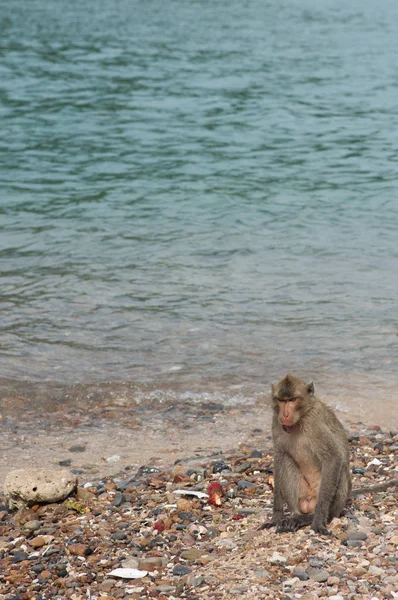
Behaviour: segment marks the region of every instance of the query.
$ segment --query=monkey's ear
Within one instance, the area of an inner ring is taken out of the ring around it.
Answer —
[[[314,394],[314,385],[312,381],[311,383],[307,385],[307,391],[310,396],[313,396]]]

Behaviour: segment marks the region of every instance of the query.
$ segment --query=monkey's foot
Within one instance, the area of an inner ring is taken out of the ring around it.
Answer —
[[[295,515],[289,518],[285,519],[277,525],[276,529],[277,533],[290,532],[295,532],[304,527],[311,524],[313,520],[313,514],[306,514],[304,515]]]

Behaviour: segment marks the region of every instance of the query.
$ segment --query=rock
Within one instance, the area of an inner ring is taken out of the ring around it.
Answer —
[[[298,578],[302,581],[306,581],[310,578],[309,577],[307,573],[304,569],[299,568],[295,568],[293,571],[293,577],[297,577]]]
[[[329,573],[325,570],[316,568],[317,567],[308,567],[307,572],[308,576],[315,581],[322,583],[327,581],[329,577]]]
[[[95,500],[96,498],[95,494],[84,488],[80,487],[77,488],[76,497],[77,499],[84,502],[89,502]]]
[[[274,565],[283,565],[287,562],[287,558],[280,554],[276,552],[274,552],[272,556],[268,559],[271,564]]]
[[[163,594],[172,594],[176,591],[176,587],[175,586],[167,585],[157,585],[155,590]]]
[[[81,556],[85,556],[87,552],[88,548],[85,544],[75,543],[76,544],[71,544],[69,547],[69,551],[72,555]]]
[[[163,561],[161,557],[146,557],[148,558],[143,558],[138,560],[138,569],[141,570],[145,571],[152,572],[156,569],[162,568],[163,566]],[[122,566],[125,566],[124,562]]]
[[[340,578],[336,576],[329,576],[328,580],[327,581],[327,585],[332,586],[341,584],[340,583]]]
[[[122,561],[121,566],[121,568],[128,568],[140,570],[147,570],[149,571],[151,569],[141,567],[139,566],[140,562],[139,559],[135,558],[127,558],[126,560]]]
[[[111,539],[113,540],[120,541],[127,539],[128,536],[126,532],[116,532],[111,535]]]
[[[347,540],[346,545],[349,547],[351,547],[356,548],[354,547],[360,548],[362,545],[362,541],[358,540]]]
[[[197,549],[198,548],[193,548],[181,552],[181,557],[185,560],[192,561],[196,561],[205,556],[208,556],[205,550]]]
[[[119,462],[121,459],[122,458],[118,455],[113,455],[107,458],[106,457],[106,462],[113,464]]]
[[[225,470],[228,471],[230,471],[230,466],[223,461],[217,461],[213,464],[212,468],[212,472],[215,473],[220,473]]]
[[[66,459],[58,462],[58,465],[64,467],[70,467],[72,463],[71,459]]]
[[[69,450],[70,452],[75,453],[85,452],[86,448],[86,446],[84,445],[74,445],[69,448]],[[69,466],[71,465],[67,465],[65,466]]]
[[[27,553],[23,551],[19,551],[15,552],[12,558],[12,562],[14,563],[18,563],[28,559],[29,557]]]
[[[260,579],[264,579],[270,576],[270,572],[268,570],[264,569],[257,569],[254,574],[256,578]]]
[[[240,480],[237,486],[239,490],[242,490],[256,487],[254,483],[244,480]]]
[[[45,539],[41,536],[37,536],[29,540],[29,545],[34,548],[38,548],[44,546],[46,542],[45,543]]]
[[[368,536],[366,532],[362,530],[349,530],[347,533],[348,540],[366,540]]]
[[[181,564],[177,564],[173,569],[173,575],[176,576],[183,576],[191,573],[191,569],[190,569],[186,566]]]
[[[33,532],[37,530],[41,527],[41,522],[38,520],[33,520],[26,522],[23,526],[23,530],[26,532]]]
[[[61,470],[43,469],[18,469],[8,473],[4,482],[4,496],[10,507],[17,508],[27,505],[33,505],[39,503],[53,503],[64,499],[73,492],[77,484],[77,478],[69,471],[65,469]]]
[[[189,574],[186,580],[186,585],[189,587],[197,587],[201,585],[205,581],[203,576],[201,575]]]
[[[246,462],[236,467],[235,471],[238,473],[243,473],[250,469],[252,467],[252,463],[250,462]]]

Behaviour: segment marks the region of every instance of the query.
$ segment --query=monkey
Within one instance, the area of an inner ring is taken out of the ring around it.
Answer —
[[[342,513],[352,488],[349,464],[349,447],[348,440],[342,425],[330,408],[315,396],[313,383],[308,384],[289,374],[272,387],[273,416],[272,433],[274,448],[274,490],[273,513],[271,522],[263,524],[261,528],[276,527],[277,532],[295,531],[309,524],[316,533],[328,535],[327,525],[335,517]],[[284,502],[288,505],[291,516],[284,519]]]
[[[332,410],[323,402],[315,396],[313,383],[308,384],[289,374],[272,387],[273,416],[272,433],[274,448],[274,490],[273,513],[271,521],[261,525],[260,529],[275,527],[277,532],[293,532],[310,524],[313,531],[323,535],[330,535],[327,526],[333,518],[341,515],[350,497],[374,491],[380,491],[398,483],[396,479],[371,487],[352,490],[351,474],[349,463],[349,444],[344,428]],[[284,519],[284,502],[288,505],[291,516]]]

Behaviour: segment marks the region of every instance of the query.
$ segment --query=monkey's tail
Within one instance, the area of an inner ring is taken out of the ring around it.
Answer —
[[[376,492],[383,491],[391,487],[398,487],[398,479],[392,479],[373,486],[370,486],[354,489],[350,492],[352,497],[356,497],[363,494]]]

